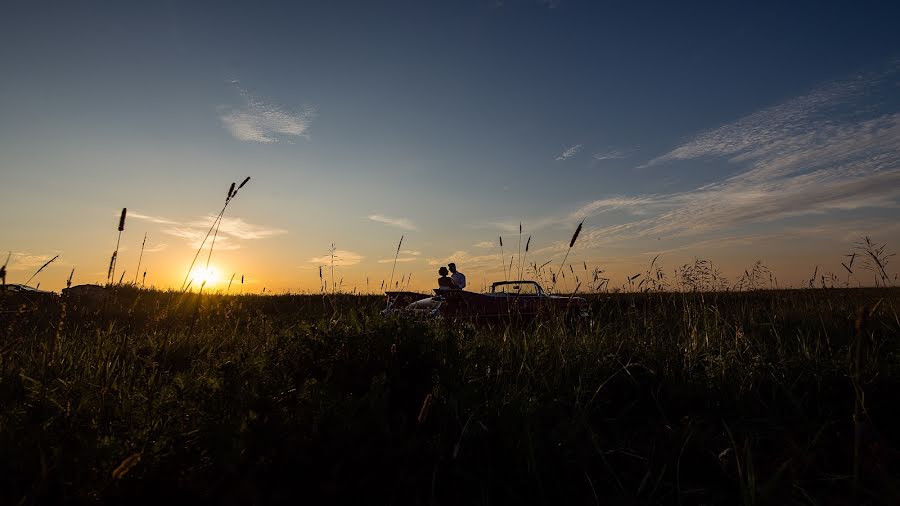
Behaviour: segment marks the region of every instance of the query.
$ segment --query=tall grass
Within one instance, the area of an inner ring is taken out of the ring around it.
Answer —
[[[137,266],[135,273],[135,277],[133,283],[133,284],[137,284],[138,275],[140,274],[140,268],[147,237],[147,234],[145,233],[142,243]]]
[[[577,324],[563,318],[508,324],[433,324],[380,316],[382,298],[334,294],[336,311],[314,296],[204,295],[202,306],[196,293],[142,291],[121,287],[119,297],[104,308],[83,299],[49,300],[24,313],[8,313],[19,301],[0,297],[0,451],[0,503],[176,501],[258,503],[290,501],[396,503],[579,503],[678,504],[896,503],[898,417],[894,406],[900,368],[900,294],[893,288],[761,291],[602,294],[589,296],[593,318]]]
[[[27,285],[41,272],[48,266],[59,258],[59,255],[55,255],[55,256],[43,264],[28,278],[24,284]]]
[[[206,265],[206,269],[208,269],[214,247],[215,238],[217,234],[227,208],[237,195],[240,189],[248,183],[251,178],[248,176],[235,188],[236,184],[232,182],[227,192],[225,201],[223,207],[215,218],[213,223],[201,242],[188,269],[181,288],[182,291],[187,291],[192,281],[190,277],[197,260],[210,235],[215,231],[213,242],[210,247]]]
[[[582,220],[578,225],[572,236],[567,250],[558,270],[558,271],[564,278],[564,274],[563,270],[565,266],[568,256],[572,249],[579,236],[583,226],[584,220]],[[553,284],[550,291],[555,290],[557,280],[555,275],[553,278]]]
[[[404,237],[402,234],[395,252],[395,256],[388,285],[389,289],[393,289],[393,279],[395,271],[397,260],[399,253]]]
[[[122,234],[124,230],[127,211],[127,208],[122,208],[117,228],[118,233],[117,236],[117,241],[115,249],[111,257],[108,273],[108,284],[113,284],[115,281],[115,273],[118,255]]]

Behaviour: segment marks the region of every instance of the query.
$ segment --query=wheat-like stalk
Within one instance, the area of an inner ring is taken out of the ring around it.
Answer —
[[[114,251],[111,257],[108,269],[108,274],[107,283],[109,284],[111,283],[111,279],[113,275],[113,267],[115,263],[117,255],[117,251]]]
[[[568,256],[578,237],[583,227],[584,219],[578,225],[570,241],[570,243],[566,253],[558,271],[561,273],[566,261]],[[555,289],[556,280],[554,276],[553,287]]]
[[[227,207],[236,196],[239,190],[249,182],[250,178],[248,175],[235,190],[235,183],[231,184],[228,190],[225,203],[202,241],[189,267],[182,285],[182,291],[186,291],[189,287],[188,280],[198,257],[207,240],[215,228],[217,235],[220,224]],[[207,270],[210,261],[215,241],[214,236],[207,261]]]
[[[500,257],[501,259],[501,267],[503,272],[504,278],[504,280],[508,279],[508,277],[506,273],[506,270],[505,257],[503,253],[503,243],[502,236],[499,236]]]
[[[402,234],[396,250],[392,269],[390,279],[388,284],[389,290],[393,283],[393,278],[399,253],[404,237]]]
[[[136,269],[135,278],[133,284],[136,285],[137,278],[140,272],[140,268],[142,260],[142,257],[146,242],[147,235],[146,232],[143,240],[139,257],[139,261]]]
[[[122,232],[124,231],[127,208],[122,208],[122,209],[117,229],[118,230],[118,234],[116,247],[110,267],[108,275],[108,282],[113,284],[114,280],[115,273],[117,254],[119,248]]]
[[[518,260],[519,258],[518,267],[518,275],[517,279],[521,280],[522,276],[521,275],[521,268],[522,252],[521,248],[522,244],[522,224],[520,220],[519,226],[518,249]]]
[[[528,254],[532,237],[529,234],[528,240],[527,238],[525,249],[525,253],[523,258],[522,265],[524,265],[527,271],[527,262],[526,264],[527,258],[527,254]]]
[[[35,277],[45,268],[51,263],[58,259],[60,255],[56,255],[51,259],[41,266],[24,284],[26,285]]]

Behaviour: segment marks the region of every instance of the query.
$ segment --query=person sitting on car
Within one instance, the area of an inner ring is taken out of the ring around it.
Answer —
[[[456,288],[461,290],[466,288],[466,279],[465,275],[457,270],[455,263],[449,263],[448,266],[451,273],[451,279]]]
[[[448,275],[449,272],[447,268],[442,266],[438,271],[440,276],[438,280],[438,284],[439,288],[444,288],[457,289],[456,285],[454,284],[452,280]]]

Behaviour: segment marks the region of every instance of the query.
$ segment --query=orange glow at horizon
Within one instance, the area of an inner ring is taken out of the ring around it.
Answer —
[[[201,287],[211,287],[216,285],[220,280],[219,270],[215,266],[205,267],[198,267],[193,268],[188,279],[189,287],[197,289]]]

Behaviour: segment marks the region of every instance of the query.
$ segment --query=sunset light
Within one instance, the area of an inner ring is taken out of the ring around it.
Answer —
[[[220,279],[218,271],[213,265],[208,268],[202,267],[197,267],[192,270],[189,276],[190,285],[193,289],[197,289],[202,286],[208,288],[215,286],[219,281]]]
[[[68,504],[717,505],[745,504],[900,504],[900,177],[900,0],[742,0],[481,0],[67,1],[13,0],[0,4],[0,462],[0,504]]]

